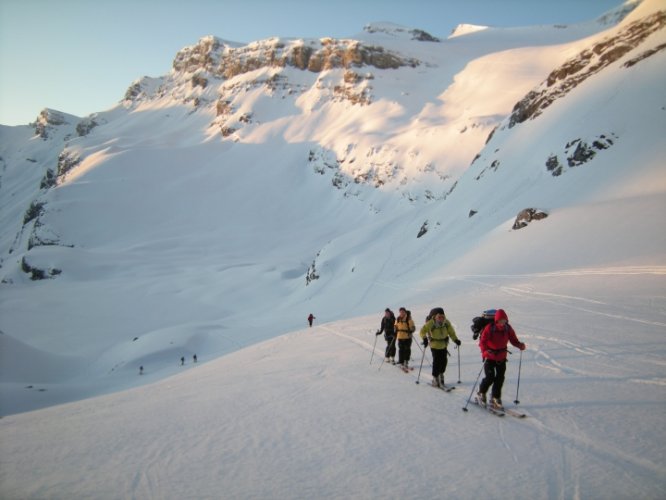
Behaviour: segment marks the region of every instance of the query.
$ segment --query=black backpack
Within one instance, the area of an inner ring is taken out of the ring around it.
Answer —
[[[436,307],[432,309],[426,317],[425,321],[426,323],[432,319],[437,314],[444,314],[444,309],[441,307]]]
[[[472,325],[470,327],[473,333],[473,339],[477,340],[484,328],[489,324],[494,323],[494,317],[497,309],[484,310],[481,316],[474,317],[472,321]]]

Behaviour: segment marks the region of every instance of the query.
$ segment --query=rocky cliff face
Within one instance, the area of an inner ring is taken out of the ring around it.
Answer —
[[[666,11],[660,11],[631,24],[615,36],[602,40],[580,54],[552,72],[539,88],[528,93],[514,108],[509,121],[509,128],[530,119],[536,118],[555,101],[568,93],[590,77],[598,73],[631,51],[639,47],[648,37],[666,26]],[[624,63],[624,67],[629,67],[648,57],[666,48],[666,43],[646,51]]]
[[[277,38],[270,39],[240,47],[234,47],[215,37],[209,36],[201,39],[196,45],[184,48],[176,56],[173,63],[173,69],[178,72],[191,73],[203,70],[215,77],[226,79],[264,67],[283,67],[290,66],[298,69],[319,72],[330,69],[370,66],[380,69],[394,69],[404,66],[416,67],[420,64],[418,60],[400,55],[379,46],[366,45],[356,40],[338,40],[331,38],[325,38],[318,40],[291,40],[287,41]]]

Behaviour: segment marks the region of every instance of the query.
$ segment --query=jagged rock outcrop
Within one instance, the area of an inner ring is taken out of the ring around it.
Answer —
[[[554,176],[558,176],[562,174],[567,166],[570,168],[582,165],[594,159],[598,152],[608,149],[614,145],[618,137],[614,134],[611,133],[599,135],[589,142],[580,138],[570,141],[565,145],[563,155],[566,159],[566,167],[560,160],[558,154],[551,154],[545,162],[546,169]]]
[[[395,69],[405,66],[417,67],[420,63],[418,60],[400,55],[379,46],[366,45],[356,40],[339,40],[331,38],[324,38],[320,40],[291,40],[287,41],[277,38],[270,39],[240,47],[234,47],[213,36],[209,36],[201,39],[196,45],[185,48],[178,52],[173,62],[173,69],[178,72],[191,73],[203,70],[218,78],[227,79],[264,67],[283,67],[290,66],[298,69],[316,72],[337,68],[349,69],[354,67],[371,66],[381,69]],[[131,91],[132,96],[137,95],[141,90],[134,87]]]
[[[42,214],[43,214],[45,202],[41,202],[33,201],[29,207],[24,214],[23,225],[25,225],[32,221],[36,219]]]
[[[48,189],[57,185],[59,180],[61,180],[67,173],[80,164],[82,160],[78,153],[67,150],[63,150],[59,155],[57,165],[55,169],[49,168],[46,171],[40,183],[40,190]]]
[[[377,23],[364,26],[364,31],[371,34],[378,33],[382,33],[395,36],[401,36],[406,35],[410,40],[429,42],[440,42],[439,39],[420,29],[411,29],[401,26],[389,23]]]
[[[89,134],[93,128],[99,125],[93,118],[85,118],[79,122],[76,126],[76,131],[79,136],[83,137]]]
[[[58,157],[58,161],[56,173],[57,177],[63,177],[70,171],[74,168],[81,163],[81,159],[78,154],[68,150],[63,150]]]
[[[553,71],[539,89],[531,91],[520,101],[515,106],[509,120],[509,129],[515,125],[538,116],[557,99],[561,98],[588,78],[596,74],[628,53],[635,49],[651,35],[666,26],[666,11],[660,11],[630,24],[615,36],[602,40]],[[629,67],[665,48],[666,47],[648,50],[624,64],[623,67]]]
[[[64,114],[57,111],[46,108],[40,112],[40,114],[37,119],[32,125],[35,129],[35,135],[37,135],[43,139],[49,139],[49,131],[54,127],[67,123]]]
[[[315,259],[309,267],[306,273],[306,286],[307,286],[313,281],[319,279],[319,274],[317,273],[316,266],[316,257]],[[318,252],[317,257],[320,256]]]
[[[125,93],[123,100],[129,102],[136,101],[142,98],[142,97],[154,94],[157,96],[163,95],[167,92],[163,87],[164,81],[164,77],[156,78],[148,77],[146,76],[134,81],[128,88]]]
[[[30,275],[30,279],[34,281],[46,279],[51,279],[58,275],[62,273],[62,270],[55,268],[51,268],[47,270],[37,268],[29,264],[24,256],[21,261],[21,270],[25,273]]]
[[[428,221],[426,220],[422,225],[417,235],[417,239],[420,238],[425,235],[428,231]]]
[[[547,213],[541,210],[533,208],[527,208],[520,211],[517,216],[512,228],[516,230],[526,227],[528,224],[534,220],[541,220],[549,216]]]

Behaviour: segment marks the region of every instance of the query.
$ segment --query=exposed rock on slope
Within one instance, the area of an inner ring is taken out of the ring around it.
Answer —
[[[515,125],[538,116],[556,100],[565,95],[592,75],[596,74],[642,44],[648,37],[666,26],[666,11],[659,11],[645,18],[630,24],[623,30],[615,36],[602,40],[580,54],[552,72],[538,90],[532,91],[514,107],[509,123],[509,129]],[[627,67],[634,64],[665,48],[661,45],[658,50],[652,49],[643,53],[623,66]]]
[[[281,67],[290,66],[298,69],[316,72],[336,68],[346,68],[372,66],[381,69],[394,69],[404,66],[416,67],[421,63],[413,58],[404,57],[379,46],[370,46],[355,40],[338,40],[330,38],[324,38],[320,40],[294,40],[286,41],[276,38],[239,47],[232,47],[216,37],[209,36],[201,39],[196,45],[184,48],[176,56],[173,63],[173,69],[180,72],[193,72],[204,70],[216,77],[227,79],[264,67]]]

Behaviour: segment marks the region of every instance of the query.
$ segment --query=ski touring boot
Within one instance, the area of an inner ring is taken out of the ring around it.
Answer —
[[[496,410],[500,411],[504,411],[504,406],[503,408],[502,402],[500,398],[493,397],[491,401],[491,407]]]
[[[481,406],[486,407],[487,404],[486,395],[485,393],[479,391],[476,395],[476,402]]]

